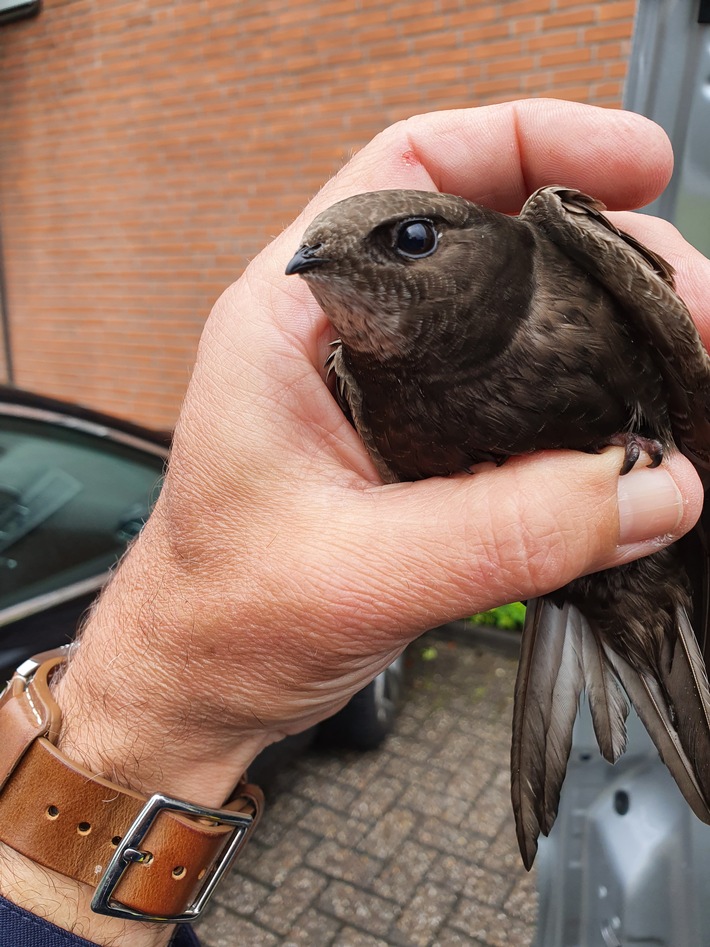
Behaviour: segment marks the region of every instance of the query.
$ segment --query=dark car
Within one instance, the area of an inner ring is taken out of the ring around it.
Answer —
[[[82,617],[127,546],[142,528],[160,491],[171,436],[84,408],[0,385],[0,672],[5,680],[23,659],[71,640]],[[398,660],[358,695],[323,728],[329,738],[363,748],[375,747],[391,728],[400,687],[402,661]]]

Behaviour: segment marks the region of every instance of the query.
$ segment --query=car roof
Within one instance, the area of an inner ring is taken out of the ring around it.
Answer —
[[[166,448],[170,445],[172,435],[170,431],[152,429],[125,419],[89,408],[85,406],[6,385],[0,384],[0,414],[3,413],[3,406],[17,406],[56,414],[86,422],[150,442],[158,446]]]

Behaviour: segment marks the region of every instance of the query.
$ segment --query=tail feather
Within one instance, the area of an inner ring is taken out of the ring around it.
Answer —
[[[595,735],[602,755],[610,763],[615,763],[625,752],[627,743],[626,722],[629,711],[628,701],[598,636],[593,633],[586,620],[581,618],[587,628],[583,638],[583,658],[585,677],[585,688],[589,703]]]
[[[647,672],[634,669],[626,660],[605,646],[607,656],[664,762],[692,810],[702,821],[710,823],[710,810],[707,799],[698,779],[695,767],[684,747],[677,729],[676,715],[669,703],[664,686]],[[688,705],[684,702],[684,715]]]

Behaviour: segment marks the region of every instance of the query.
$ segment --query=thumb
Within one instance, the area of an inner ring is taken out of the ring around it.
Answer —
[[[377,564],[381,596],[377,604],[379,620],[395,627],[423,628],[512,601],[550,592],[583,574],[614,566],[654,552],[679,538],[694,525],[702,509],[703,489],[691,462],[676,453],[655,469],[638,466],[625,476],[619,476],[624,451],[615,448],[598,455],[564,451],[528,455],[469,475],[373,488],[350,529],[368,549],[367,562]]]

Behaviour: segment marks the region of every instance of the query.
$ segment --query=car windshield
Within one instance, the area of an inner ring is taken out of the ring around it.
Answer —
[[[4,609],[105,573],[115,562],[133,536],[140,530],[159,492],[164,458],[83,430],[33,419],[0,416],[0,624]]]

